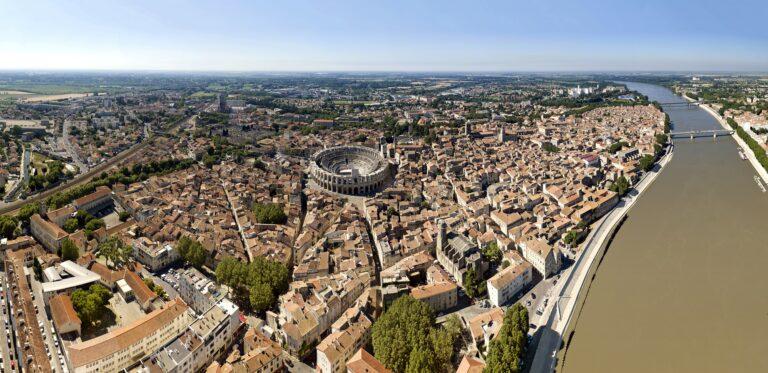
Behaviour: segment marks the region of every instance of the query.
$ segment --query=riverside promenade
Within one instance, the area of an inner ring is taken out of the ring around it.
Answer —
[[[759,163],[750,147],[741,139],[735,130],[731,135],[732,137],[741,148],[743,152],[764,183],[768,184],[768,173],[764,167]],[[725,119],[721,116],[712,108],[708,105],[700,105],[704,110],[714,117],[723,128],[728,130],[732,130]]]
[[[580,304],[578,300],[582,289],[586,289],[587,279],[594,262],[604,251],[611,236],[641,195],[653,182],[660,173],[671,160],[674,154],[674,144],[670,144],[665,155],[652,170],[644,174],[642,178],[628,194],[620,200],[619,204],[605,216],[592,225],[592,230],[586,239],[582,252],[572,266],[564,271],[561,276],[564,280],[558,283],[551,293],[556,294],[556,298],[545,309],[541,319],[547,319],[546,323],[540,326],[540,339],[535,351],[534,357],[529,372],[553,372],[557,364],[557,354],[564,339],[563,335],[567,331],[576,307]]]

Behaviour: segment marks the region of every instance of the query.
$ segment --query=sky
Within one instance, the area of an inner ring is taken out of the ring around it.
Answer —
[[[768,71],[768,0],[624,0],[602,1],[557,0],[435,1],[223,0],[0,0],[0,70],[159,70],[182,71],[608,71]]]

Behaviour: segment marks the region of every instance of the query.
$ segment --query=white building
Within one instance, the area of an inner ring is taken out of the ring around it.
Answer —
[[[487,288],[489,299],[492,305],[497,307],[506,303],[527,286],[532,280],[532,266],[527,261],[519,264],[513,264],[506,268],[500,271],[494,276],[487,280]]]
[[[241,315],[237,306],[226,298],[219,301],[190,325],[184,332],[153,355],[141,362],[143,366],[152,372],[165,372],[192,373],[201,371],[215,359],[228,349],[242,324]]]

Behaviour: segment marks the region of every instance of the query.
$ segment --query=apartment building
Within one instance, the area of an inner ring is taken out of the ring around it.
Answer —
[[[58,226],[42,218],[39,214],[35,214],[30,219],[30,227],[32,236],[46,248],[50,253],[57,253],[61,246],[62,241],[70,235]]]
[[[487,290],[490,302],[494,306],[500,306],[506,303],[527,286],[532,280],[532,266],[529,262],[524,262],[519,264],[513,264],[501,270],[487,281]]]
[[[533,265],[534,268],[541,273],[544,278],[547,278],[558,271],[560,267],[560,258],[559,251],[555,248],[554,248],[545,241],[540,239],[530,239],[520,243],[520,247],[524,258]]]
[[[362,314],[358,320],[350,325],[345,329],[332,333],[322,340],[317,347],[317,371],[324,373],[341,373],[345,371],[347,362],[355,352],[366,345],[370,337],[372,321]]]
[[[92,339],[70,345],[66,348],[69,360],[70,370],[76,373],[107,372],[113,372],[122,370],[139,363],[141,359],[153,353],[170,342],[187,329],[192,321],[187,306],[179,297],[164,306],[127,325]]]
[[[243,324],[242,317],[238,307],[228,299],[222,299],[191,324],[183,333],[150,357],[141,362],[143,366],[153,372],[195,373],[200,371],[221,355],[233,342],[238,330]]]

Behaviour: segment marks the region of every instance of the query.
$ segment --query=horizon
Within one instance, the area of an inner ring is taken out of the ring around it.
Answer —
[[[78,71],[294,73],[325,72],[527,73],[590,72],[713,72],[756,73],[768,71],[768,30],[761,26],[768,4],[750,0],[729,4],[726,12],[720,2],[680,0],[671,3],[658,0],[629,4],[592,0],[575,3],[563,0],[536,3],[491,1],[470,5],[455,1],[391,2],[361,5],[347,0],[330,3],[319,3],[303,0],[282,3],[202,0],[191,3],[173,0],[157,4],[149,0],[131,2],[82,0],[73,2],[36,0],[0,3],[0,12],[7,15],[0,27],[0,47],[6,56],[0,63],[0,71]]]

